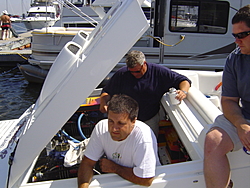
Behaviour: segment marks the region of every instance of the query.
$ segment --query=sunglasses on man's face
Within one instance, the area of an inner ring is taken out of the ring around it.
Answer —
[[[135,71],[133,71],[127,70],[131,73],[141,73],[143,66],[143,64],[140,69],[141,70]]]
[[[237,34],[232,33],[232,34],[235,38],[242,39],[248,36],[249,34],[250,36],[250,31],[246,31],[246,32],[237,33]]]

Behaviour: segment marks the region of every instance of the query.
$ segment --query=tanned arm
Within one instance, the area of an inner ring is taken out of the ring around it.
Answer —
[[[100,97],[100,108],[99,109],[102,113],[106,113],[107,111],[107,105],[108,101],[112,98],[111,97],[108,93],[102,93]]]
[[[93,169],[96,163],[96,161],[94,161],[84,156],[84,158],[83,158],[79,168],[78,171],[78,188],[88,188],[93,176]]]
[[[118,175],[127,180],[133,183],[145,186],[149,186],[151,185],[154,178],[155,177],[149,178],[141,178],[133,174],[133,168],[125,167],[117,164],[112,161],[105,158],[102,159],[100,159],[100,166],[103,172],[114,173],[118,174]]]
[[[177,94],[178,94],[176,97],[176,99],[180,101],[187,97],[187,93],[190,87],[190,83],[186,80],[182,81],[179,85],[179,88],[181,89],[177,90]]]
[[[246,149],[250,151],[250,125],[244,117],[241,111],[239,104],[239,98],[237,97],[228,97],[222,96],[221,102],[224,116],[237,128],[237,132],[242,143],[246,148]]]

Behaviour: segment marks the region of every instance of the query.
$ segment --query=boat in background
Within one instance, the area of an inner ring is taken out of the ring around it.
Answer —
[[[22,19],[21,18],[19,15],[10,15],[10,18],[11,22],[21,22]]]
[[[24,76],[27,81],[35,83],[43,83],[52,64],[55,60],[58,54],[66,43],[70,41],[77,35],[79,35],[79,31],[83,31],[80,33],[90,34],[94,28],[77,28],[71,27],[67,28],[63,27],[48,27],[50,28],[36,29],[32,31],[32,46],[31,44],[32,54],[28,60],[29,64],[22,64],[18,65],[19,69]],[[39,64],[36,63],[39,61]]]
[[[150,6],[150,16],[144,12],[148,19],[150,27],[131,49],[142,51],[145,55],[148,62],[155,63],[174,69],[207,70],[220,71],[224,69],[225,60],[228,55],[236,46],[234,39],[231,34],[232,27],[231,22],[232,17],[241,6],[248,3],[247,0],[233,1],[235,0],[217,1],[202,0],[196,1],[185,0],[181,1],[173,0],[168,1],[152,0]],[[35,33],[43,32],[36,30],[33,37],[36,42],[32,42],[32,55],[28,60],[30,65],[34,65],[38,68],[49,70],[49,68],[53,63],[63,45],[57,40],[52,48],[51,42],[48,49],[54,48],[54,50],[46,51],[47,45],[43,40],[44,36]],[[88,8],[98,13],[100,19],[106,14],[105,10],[108,9],[107,2],[110,4],[116,0],[96,0]],[[86,21],[80,21],[74,18],[70,21],[65,18],[62,23],[67,28],[72,26],[76,29],[89,28],[90,26],[83,25]],[[126,64],[124,56],[114,69],[114,71]],[[71,38],[66,34],[61,36],[62,40]],[[48,33],[53,41],[55,37],[53,33]]]
[[[67,0],[63,0],[59,2],[62,8],[62,12],[60,20],[52,27],[49,27],[40,29],[36,29],[32,31],[32,45],[31,43],[32,54],[28,60],[29,64],[21,65],[18,66],[20,70],[26,79],[30,82],[39,83],[43,83],[50,68],[61,50],[67,42],[72,40],[79,31],[83,31],[89,35],[96,26],[103,18],[112,6],[117,0],[97,0],[89,2],[85,0],[75,0],[71,1]],[[148,20],[150,19],[150,13],[151,1],[145,0],[144,1],[141,6],[145,15]],[[111,77],[113,73],[110,73],[105,79],[100,86],[101,86]]]
[[[32,0],[31,5],[31,6],[28,11],[28,13],[26,17],[22,18],[22,21],[25,25],[28,31],[29,30],[38,29],[46,27],[50,27],[54,25],[60,18],[61,12],[61,8],[59,3],[55,0]]]

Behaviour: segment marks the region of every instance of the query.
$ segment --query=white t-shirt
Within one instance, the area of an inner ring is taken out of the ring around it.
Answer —
[[[135,175],[142,178],[150,178],[155,176],[155,168],[160,165],[157,152],[157,142],[154,134],[150,127],[144,123],[140,121],[136,120],[135,125],[132,131],[128,137],[124,140],[120,141],[114,141],[111,137],[108,131],[108,120],[107,119],[99,121],[95,127],[93,131],[86,149],[84,155],[90,159],[96,161],[105,153],[108,159],[113,161],[119,165],[132,168]]]

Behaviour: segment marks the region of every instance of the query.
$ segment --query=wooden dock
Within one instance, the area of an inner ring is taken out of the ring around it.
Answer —
[[[17,63],[22,63],[27,62],[28,57],[31,55],[31,51],[30,46],[32,38],[31,31],[28,32],[20,34],[18,38],[10,38],[6,40],[0,40],[0,66],[7,66],[11,67],[16,66]]]

